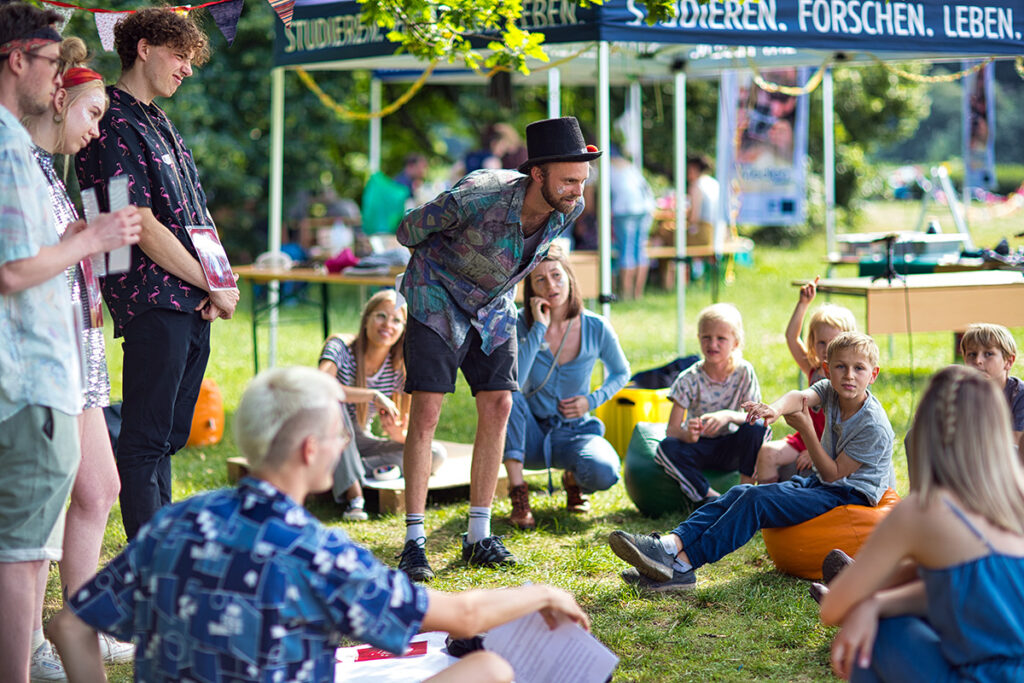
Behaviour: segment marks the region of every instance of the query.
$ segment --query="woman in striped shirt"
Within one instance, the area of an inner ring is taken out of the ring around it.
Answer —
[[[409,407],[409,395],[404,393],[405,369],[403,346],[407,312],[405,305],[398,305],[395,290],[382,290],[369,299],[362,312],[358,335],[350,341],[341,335],[334,335],[327,340],[320,356],[319,369],[336,377],[345,389],[347,408],[344,415],[346,426],[354,436],[336,470],[333,490],[336,501],[348,500],[348,508],[342,517],[348,520],[366,520],[361,482],[365,476],[385,476],[388,471],[401,471]],[[435,442],[432,447],[432,473],[438,469],[446,457],[444,447]],[[383,437],[375,436],[370,429],[372,418],[378,416]]]

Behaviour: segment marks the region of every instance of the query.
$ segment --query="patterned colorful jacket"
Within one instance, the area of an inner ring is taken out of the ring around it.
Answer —
[[[397,236],[400,243],[412,249],[413,253],[400,289],[408,303],[409,314],[438,333],[455,350],[462,345],[471,326],[480,333],[483,351],[489,354],[515,334],[516,310],[514,303],[514,287],[546,253],[552,240],[572,224],[584,209],[582,197],[570,214],[552,213],[543,229],[544,234],[531,261],[523,267],[524,237],[520,216],[530,177],[510,170],[479,170],[467,175],[452,188],[431,201],[408,212],[398,227]]]

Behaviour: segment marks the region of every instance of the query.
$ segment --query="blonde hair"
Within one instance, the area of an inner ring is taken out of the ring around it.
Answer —
[[[856,321],[853,313],[845,307],[833,304],[823,304],[811,316],[808,323],[807,352],[807,360],[810,365],[815,368],[819,367],[824,359],[818,358],[815,348],[818,340],[817,329],[823,325],[830,326],[844,332],[856,331]]]
[[[826,351],[826,359],[831,365],[832,359],[837,352],[849,349],[864,356],[872,368],[878,367],[879,357],[879,350],[875,341],[868,334],[853,331],[840,333],[829,344]]]
[[[966,355],[969,348],[998,348],[1002,353],[1005,359],[1014,358],[1017,354],[1017,348],[1014,338],[1008,329],[1002,325],[985,323],[973,323],[968,326],[961,339],[960,350],[962,355]]]
[[[366,354],[368,343],[368,335],[367,330],[370,316],[382,302],[387,301],[397,305],[397,295],[394,289],[385,289],[373,295],[364,306],[361,316],[358,334],[349,347],[356,361],[356,373],[353,381],[355,387],[365,388],[367,384],[366,371]],[[405,329],[391,347],[389,352],[392,368],[398,373],[404,375],[405,371],[404,356],[404,345]],[[356,409],[357,425],[361,428],[366,425],[369,407],[369,403],[358,403]],[[396,312],[400,311],[407,316],[406,306],[396,307]],[[400,396],[394,396],[395,402],[399,404]]]
[[[962,366],[948,366],[933,377],[922,399],[908,436],[907,451],[911,491],[916,491],[925,507],[933,500],[939,487],[951,491],[964,506],[999,527],[1015,533],[1024,533],[1024,467],[1015,451],[1007,402],[998,387],[977,370]]]
[[[68,88],[63,88],[67,93],[62,111],[58,112],[61,116],[61,120],[58,125],[58,135],[54,153],[64,153],[65,130],[67,118],[66,114],[77,101],[94,90],[98,90],[103,93],[103,108],[104,114],[109,106],[109,98],[106,93],[104,83],[99,80],[91,80]],[[63,40],[61,44],[61,57],[66,69],[85,66],[88,56],[88,51],[85,44],[80,38],[70,37]]]
[[[309,436],[325,436],[330,416],[329,407],[344,400],[344,392],[339,383],[324,373],[305,367],[287,367],[266,370],[257,375],[250,383],[243,394],[234,417],[235,441],[252,469],[276,469],[286,462],[293,449]]]
[[[727,303],[716,303],[705,308],[699,313],[697,321],[698,339],[707,324],[721,323],[729,326],[737,342],[737,346],[730,355],[730,371],[734,369],[742,359],[742,349],[744,342],[744,333],[742,317],[738,309],[735,305]]]

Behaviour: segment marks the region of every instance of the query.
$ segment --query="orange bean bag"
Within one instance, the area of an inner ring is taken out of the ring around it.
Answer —
[[[840,506],[807,521],[793,526],[763,529],[762,534],[768,554],[779,571],[804,578],[818,580],[822,578],[821,567],[823,559],[830,550],[837,548],[852,556],[856,554],[876,525],[901,500],[893,489],[888,489],[875,507],[856,505]]]
[[[190,447],[210,445],[219,443],[222,438],[225,424],[225,415],[221,390],[213,379],[207,378],[202,381],[200,391],[194,411],[190,434],[187,444]]]

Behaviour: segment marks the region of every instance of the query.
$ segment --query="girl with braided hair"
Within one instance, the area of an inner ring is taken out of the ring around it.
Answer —
[[[821,603],[822,622],[842,626],[832,645],[832,666],[838,676],[856,681],[961,680],[1011,681],[1024,679],[1024,468],[1014,450],[1007,403],[994,383],[974,369],[951,365],[934,376],[922,400],[907,441],[911,493],[880,523],[857,556],[857,560],[835,578]]]

